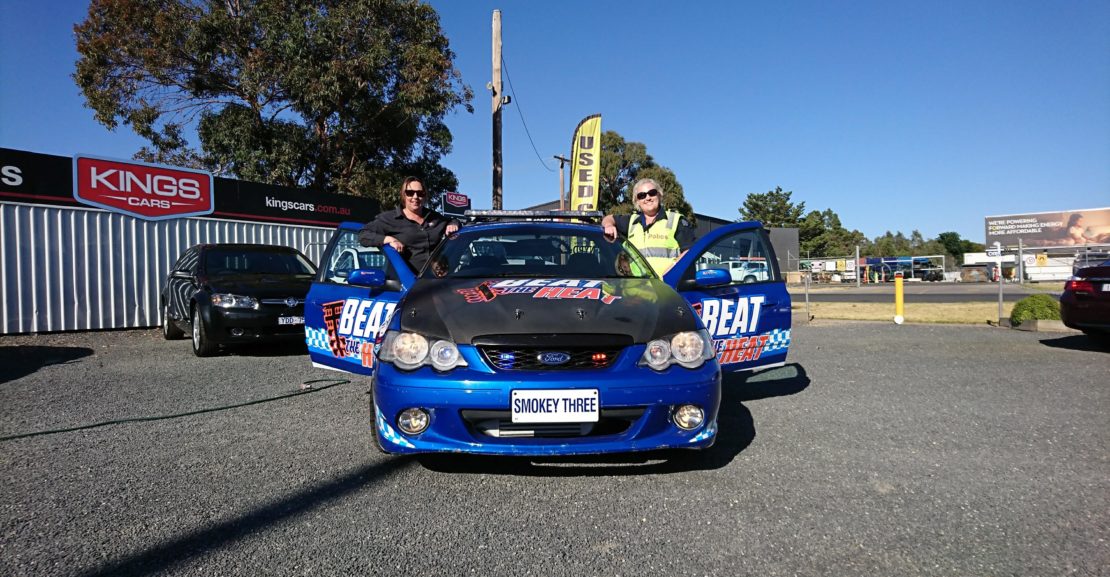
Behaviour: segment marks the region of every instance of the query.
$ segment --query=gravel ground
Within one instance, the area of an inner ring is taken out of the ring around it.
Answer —
[[[186,341],[165,342],[152,330],[0,338],[0,438],[140,417],[168,417],[0,441],[0,575],[392,575],[415,571],[432,575],[938,575],[1110,575],[1109,353],[1093,349],[1082,335],[1052,335],[975,327],[823,322],[795,327],[789,367],[726,382],[719,443],[708,452],[539,461],[454,457],[394,458],[372,451],[366,380],[318,384],[299,396],[305,381],[343,376],[311,368],[302,349],[253,348],[210,359],[194,359]]]

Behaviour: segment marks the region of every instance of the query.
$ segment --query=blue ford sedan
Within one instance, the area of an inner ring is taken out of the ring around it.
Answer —
[[[305,306],[306,340],[314,365],[371,376],[374,440],[387,453],[455,452],[499,455],[573,455],[712,446],[716,438],[722,373],[783,365],[790,340],[790,302],[765,231],[755,222],[718,228],[701,240],[660,279],[629,242],[607,240],[598,224],[520,220],[471,224],[440,243],[423,271],[412,272],[394,250],[359,246],[356,223],[343,223],[327,248]],[[755,262],[767,269],[765,280],[733,279],[728,262]]]

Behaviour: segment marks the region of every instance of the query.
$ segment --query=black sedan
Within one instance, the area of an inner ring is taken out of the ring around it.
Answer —
[[[1093,339],[1110,344],[1110,259],[1098,265],[1079,269],[1072,278],[1067,281],[1061,300],[1061,318],[1066,326],[1084,331]]]
[[[253,244],[202,244],[187,249],[174,265],[160,294],[163,322],[163,336],[168,340],[181,338],[187,330],[192,336],[193,353],[199,356],[208,356],[217,351],[220,345],[266,341],[304,341],[304,301],[315,273],[315,266],[302,253],[290,247]]]

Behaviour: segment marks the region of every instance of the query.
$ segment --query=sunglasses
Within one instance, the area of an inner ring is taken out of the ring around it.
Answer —
[[[660,192],[656,189],[652,189],[647,191],[636,193],[635,197],[637,201],[642,200],[648,197],[654,197],[659,196]]]
[[[420,196],[422,197],[427,195],[426,190],[405,189],[403,193],[407,196]]]

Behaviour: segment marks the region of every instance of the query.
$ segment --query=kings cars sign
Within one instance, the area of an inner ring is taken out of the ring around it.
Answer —
[[[203,171],[81,155],[75,155],[74,160],[74,196],[79,202],[147,220],[160,220],[210,214],[214,211],[212,174]]]

